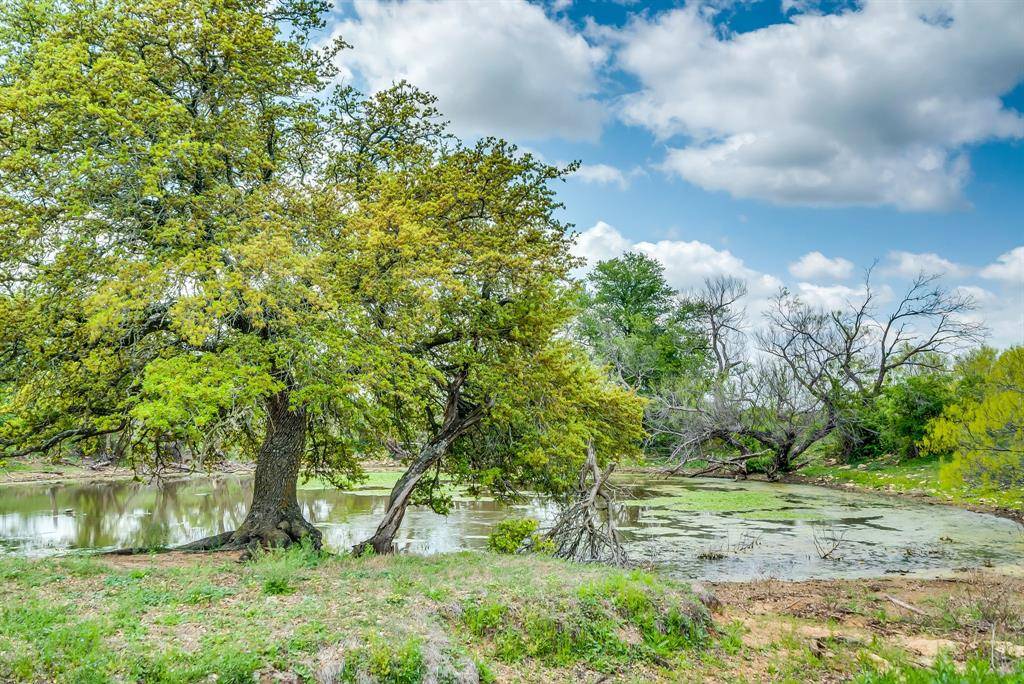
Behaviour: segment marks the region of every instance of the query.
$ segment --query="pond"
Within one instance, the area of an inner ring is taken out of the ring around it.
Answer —
[[[632,557],[666,567],[675,577],[713,580],[788,579],[879,576],[887,573],[936,572],[957,568],[1020,563],[1024,555],[1024,528],[1012,521],[953,508],[902,499],[798,485],[704,479],[668,480],[651,476],[625,476],[619,480],[623,505],[618,521]],[[136,482],[7,485],[0,487],[0,552],[39,556],[71,551],[136,546],[174,545],[235,528],[244,517],[251,492],[251,478],[243,475],[222,475],[148,484]],[[493,501],[456,497],[447,518],[421,508],[409,509],[397,542],[402,551],[429,553],[484,547],[491,526],[507,516],[530,516],[549,521],[555,508],[540,497],[516,506],[504,506]],[[346,492],[306,485],[299,493],[305,516],[323,529],[326,546],[340,552],[371,533],[384,508],[393,473],[375,473],[364,487]]]

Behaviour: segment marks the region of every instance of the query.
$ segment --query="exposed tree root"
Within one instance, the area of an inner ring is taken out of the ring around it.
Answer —
[[[628,566],[630,561],[615,526],[615,500],[608,481],[615,465],[608,466],[603,472],[599,469],[593,448],[589,446],[587,460],[581,472],[575,500],[562,509],[553,527],[542,536],[555,545],[554,556],[581,562],[601,562],[619,566]]]
[[[227,532],[207,537],[169,549],[167,550],[186,551],[190,551],[195,552],[221,550],[231,539],[236,531],[232,530]]]
[[[242,559],[248,559],[256,548],[282,548],[301,542],[305,538],[313,549],[320,550],[322,546],[322,533],[311,524],[300,517],[289,520],[282,520],[275,526],[255,529],[244,524],[238,529],[210,536],[178,546],[142,547],[127,547],[104,552],[100,555],[137,555],[181,551],[188,552],[243,551]]]
[[[161,547],[125,547],[101,552],[97,555],[113,555],[120,556],[141,555],[170,552],[176,550],[174,547],[159,546]]]

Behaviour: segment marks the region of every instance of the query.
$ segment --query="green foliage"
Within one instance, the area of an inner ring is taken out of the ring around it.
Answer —
[[[500,394],[496,398],[491,414],[479,427],[454,444],[443,465],[452,476],[454,484],[465,486],[471,495],[482,493],[490,494],[502,501],[514,501],[525,491],[537,491],[560,495],[572,490],[586,457],[588,445],[592,445],[601,464],[637,456],[644,433],[642,425],[644,402],[632,392],[612,383],[569,341],[556,340],[535,355],[533,362],[504,368]]]
[[[87,451],[103,448],[103,436],[113,433],[127,455],[140,459],[159,457],[162,446],[175,441],[211,458],[253,447],[269,396],[287,387],[314,427],[308,463],[334,471],[353,471],[349,448],[370,414],[353,386],[353,378],[367,379],[375,348],[357,344],[358,309],[347,270],[336,268],[349,236],[335,229],[349,213],[347,192],[320,173],[329,125],[315,96],[333,74],[332,57],[340,45],[317,50],[307,35],[320,24],[321,2],[111,0],[95,3],[31,0],[7,8],[1,16],[0,117],[5,134],[0,141],[0,283],[0,346],[14,382],[0,399],[0,448],[44,450],[69,438]]]
[[[411,454],[433,438],[448,444],[453,413],[474,415],[479,424],[418,487],[415,500],[445,511],[447,476],[500,497],[516,497],[524,488],[558,492],[592,443],[605,462],[634,452],[641,434],[642,401],[602,380],[564,336],[578,301],[568,276],[576,263],[552,184],[573,170],[555,168],[497,138],[464,144],[449,134],[432,97],[403,82],[367,98],[347,87],[329,89],[339,43],[318,49],[309,33],[321,25],[325,2],[109,0],[97,3],[27,0],[0,14],[0,285],[0,352],[14,381],[0,391],[0,451],[49,450],[68,440],[87,451],[103,449],[108,435],[134,460],[162,458],[169,444],[212,458],[256,452],[275,396],[305,420],[304,464],[307,474],[333,484],[348,484],[362,473],[356,456],[370,458],[397,444]]]
[[[462,623],[475,637],[492,641],[496,658],[508,664],[530,659],[564,667],[580,661],[605,672],[625,663],[646,661],[657,662],[697,648],[707,641],[708,616],[695,599],[669,592],[651,575],[640,572],[616,572],[605,579],[583,584],[572,597],[555,604],[541,605],[512,605],[491,601],[469,601],[462,606]],[[638,635],[636,641],[628,638],[630,631]]]
[[[664,268],[659,262],[641,253],[631,252],[622,256],[598,263],[587,277],[588,283],[593,290],[592,299],[593,306],[602,312],[604,318],[624,334],[630,334],[639,328],[645,328],[649,322],[670,317],[677,306],[675,299],[677,292],[667,285],[664,276]]]
[[[952,394],[947,378],[940,374],[928,373],[908,377],[886,387],[876,401],[879,417],[879,441],[885,451],[903,458],[911,458],[918,455],[918,444],[924,435],[928,422],[939,415],[951,399]]]
[[[1024,488],[1024,347],[1012,347],[997,356],[990,352],[982,352],[967,360],[960,370],[960,398],[944,410],[941,416],[930,423],[922,443],[924,450],[933,454],[953,453],[950,462],[940,471],[943,484],[966,487],[980,491],[1000,491]]]
[[[962,668],[948,658],[938,658],[932,667],[922,667],[911,665],[904,665],[880,671],[872,664],[867,664],[866,670],[853,679],[856,684],[1009,684],[1021,681],[1024,676],[1024,665],[1019,664],[1010,671],[1005,672],[992,667],[987,658],[977,657],[969,659]]]
[[[900,459],[915,458],[920,455],[920,443],[926,433],[929,422],[939,416],[954,397],[954,387],[948,374],[940,372],[929,371],[920,373],[898,375],[885,385],[875,398],[852,398],[846,415],[856,414],[855,422],[863,435],[856,447],[853,458],[873,458],[890,455]]]
[[[583,297],[584,309],[577,321],[576,334],[591,349],[596,360],[609,366],[613,377],[641,393],[646,395],[689,374],[699,374],[705,365],[704,340],[695,321],[697,306],[681,299],[665,280],[663,266],[655,259],[639,253],[628,253],[622,256],[598,263],[586,277],[587,290]]]
[[[487,548],[497,553],[508,554],[516,553],[523,545],[536,531],[539,525],[537,520],[530,518],[511,518],[500,521],[494,528],[487,540]]]
[[[421,640],[417,638],[409,638],[396,645],[375,639],[368,645],[355,650],[347,655],[340,677],[341,682],[360,682],[369,680],[383,684],[419,684],[426,672],[426,667]]]

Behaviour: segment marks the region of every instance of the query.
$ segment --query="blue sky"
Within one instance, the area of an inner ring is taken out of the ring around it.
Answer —
[[[715,0],[652,3],[581,0],[454,0],[387,3],[359,0],[337,4],[328,31],[354,45],[339,58],[344,79],[370,92],[403,77],[435,94],[456,131],[465,137],[499,134],[554,163],[581,160],[583,169],[560,188],[565,217],[581,234],[577,252],[592,261],[637,248],[663,261],[670,281],[682,291],[698,286],[703,276],[727,273],[750,280],[754,309],[782,284],[827,307],[857,297],[863,270],[877,260],[875,284],[896,293],[917,271],[942,272],[947,286],[973,295],[997,345],[1024,341],[1024,5],[1020,0],[868,0],[864,2],[801,0]]]

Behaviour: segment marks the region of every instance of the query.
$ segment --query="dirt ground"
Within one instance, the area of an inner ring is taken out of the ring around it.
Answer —
[[[722,603],[716,614],[717,624],[742,623],[745,654],[743,669],[751,672],[764,671],[766,660],[777,656],[779,643],[790,648],[804,644],[814,654],[823,657],[837,651],[867,659],[884,668],[887,662],[878,652],[896,652],[922,666],[930,666],[942,652],[958,663],[980,653],[998,663],[1024,659],[1024,565],[953,573],[943,578],[890,577],[852,580],[762,581],[705,585]]]

